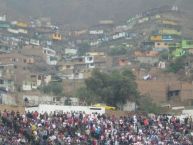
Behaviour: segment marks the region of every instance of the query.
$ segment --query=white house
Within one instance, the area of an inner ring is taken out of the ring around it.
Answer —
[[[1,16],[0,17],[0,21],[6,21],[6,15],[5,14]]]
[[[57,59],[56,52],[55,50],[48,48],[43,48],[43,52],[46,56],[47,59],[46,60],[47,64],[50,65],[56,65],[58,61]]]
[[[18,29],[18,32],[23,34],[27,34],[29,32],[27,30],[23,29],[19,28],[21,29]]]
[[[76,55],[77,53],[77,49],[73,49],[67,48],[65,50],[65,54],[68,55]]]
[[[22,86],[22,90],[27,91],[31,91],[32,89],[31,82],[27,81],[23,81]]]
[[[30,39],[30,42],[29,42],[31,45],[40,46],[40,41],[35,39]]]
[[[47,84],[51,81],[52,77],[51,75],[46,75],[45,74],[44,79],[45,84]]]
[[[22,86],[22,90],[27,91],[29,91],[37,89],[39,85],[38,86],[37,82],[33,82],[29,81],[25,80],[27,81],[23,81]]]
[[[8,28],[7,31],[14,34],[19,34],[19,31],[16,29]]]
[[[37,95],[32,95],[24,94],[23,96],[23,100],[25,100],[27,98],[29,102],[30,105],[39,105],[41,103],[50,103],[55,101],[53,100],[57,97],[53,96],[43,96],[36,94]]]
[[[99,35],[104,33],[104,31],[102,30],[90,30],[89,33],[91,35]]]
[[[95,68],[95,64],[94,63],[90,63],[86,66],[90,69],[94,69]]]
[[[120,32],[120,33],[113,35],[112,38],[114,40],[118,39],[123,38],[127,35],[126,34],[125,32]]]
[[[15,97],[12,96],[8,93],[6,91],[0,90],[0,104],[13,105],[17,104],[16,103]]]
[[[85,63],[88,64],[89,62],[89,64],[94,62],[94,56],[85,56]]]
[[[90,42],[90,46],[96,46],[100,44],[100,42],[101,41],[98,40]]]

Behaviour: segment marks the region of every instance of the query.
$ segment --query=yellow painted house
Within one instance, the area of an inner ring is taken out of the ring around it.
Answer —
[[[52,40],[54,40],[58,41],[62,40],[62,35],[58,33],[53,33],[52,36]]]
[[[16,24],[17,27],[26,28],[29,26],[28,23],[20,21],[19,20]]]
[[[162,36],[160,35],[154,35],[150,36],[150,41],[162,41]]]
[[[162,19],[161,22],[162,24],[169,25],[178,25],[178,22],[176,20],[168,19]]]

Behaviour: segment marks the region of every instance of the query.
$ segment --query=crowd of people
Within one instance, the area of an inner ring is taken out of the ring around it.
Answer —
[[[11,112],[5,110],[0,113],[0,145],[193,145],[192,117],[185,117],[184,119],[180,119],[174,116],[160,115],[137,115],[137,114],[119,117],[102,115],[94,113],[95,114],[87,114],[83,112],[71,112],[61,113],[51,112],[49,115],[48,113],[28,112],[21,114],[13,111]]]

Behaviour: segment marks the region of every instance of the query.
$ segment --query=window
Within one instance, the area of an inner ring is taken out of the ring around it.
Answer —
[[[12,83],[12,80],[8,80],[7,83],[10,84]]]
[[[2,96],[0,96],[0,104],[2,104]]]
[[[94,66],[94,63],[91,63],[90,66]]]
[[[191,99],[191,106],[193,106],[193,99]]]
[[[31,75],[31,79],[35,81],[37,79],[36,75]]]
[[[30,58],[29,61],[30,64],[34,63],[33,62],[33,58]]]
[[[75,75],[78,76],[80,74],[77,72],[75,72]]]
[[[23,59],[23,62],[26,63],[28,61],[25,59]]]
[[[14,58],[11,59],[12,62],[16,62],[16,59]]]
[[[39,75],[38,78],[38,80],[41,80],[42,77]]]
[[[171,90],[173,91],[168,91],[168,100],[176,99],[174,98],[177,97],[180,95],[180,90]]]
[[[36,84],[34,83],[32,83],[32,86],[36,86]]]
[[[124,59],[120,59],[122,60],[120,61],[124,63],[126,61]]]
[[[88,61],[92,61],[92,57],[88,57],[87,59]]]
[[[4,84],[4,80],[0,79],[0,84]]]

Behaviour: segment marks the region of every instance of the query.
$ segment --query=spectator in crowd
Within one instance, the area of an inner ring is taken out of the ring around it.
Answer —
[[[26,112],[25,114],[21,114],[18,112],[3,110],[5,111],[0,112],[0,145],[193,145],[193,141],[192,118],[188,117],[181,119],[175,116],[170,117],[166,115],[154,115],[150,116],[144,115],[130,115],[117,118],[115,116],[109,117],[105,115],[93,114],[87,114],[83,112],[70,112],[60,113],[52,112],[49,114],[46,112],[42,113],[34,112]]]

